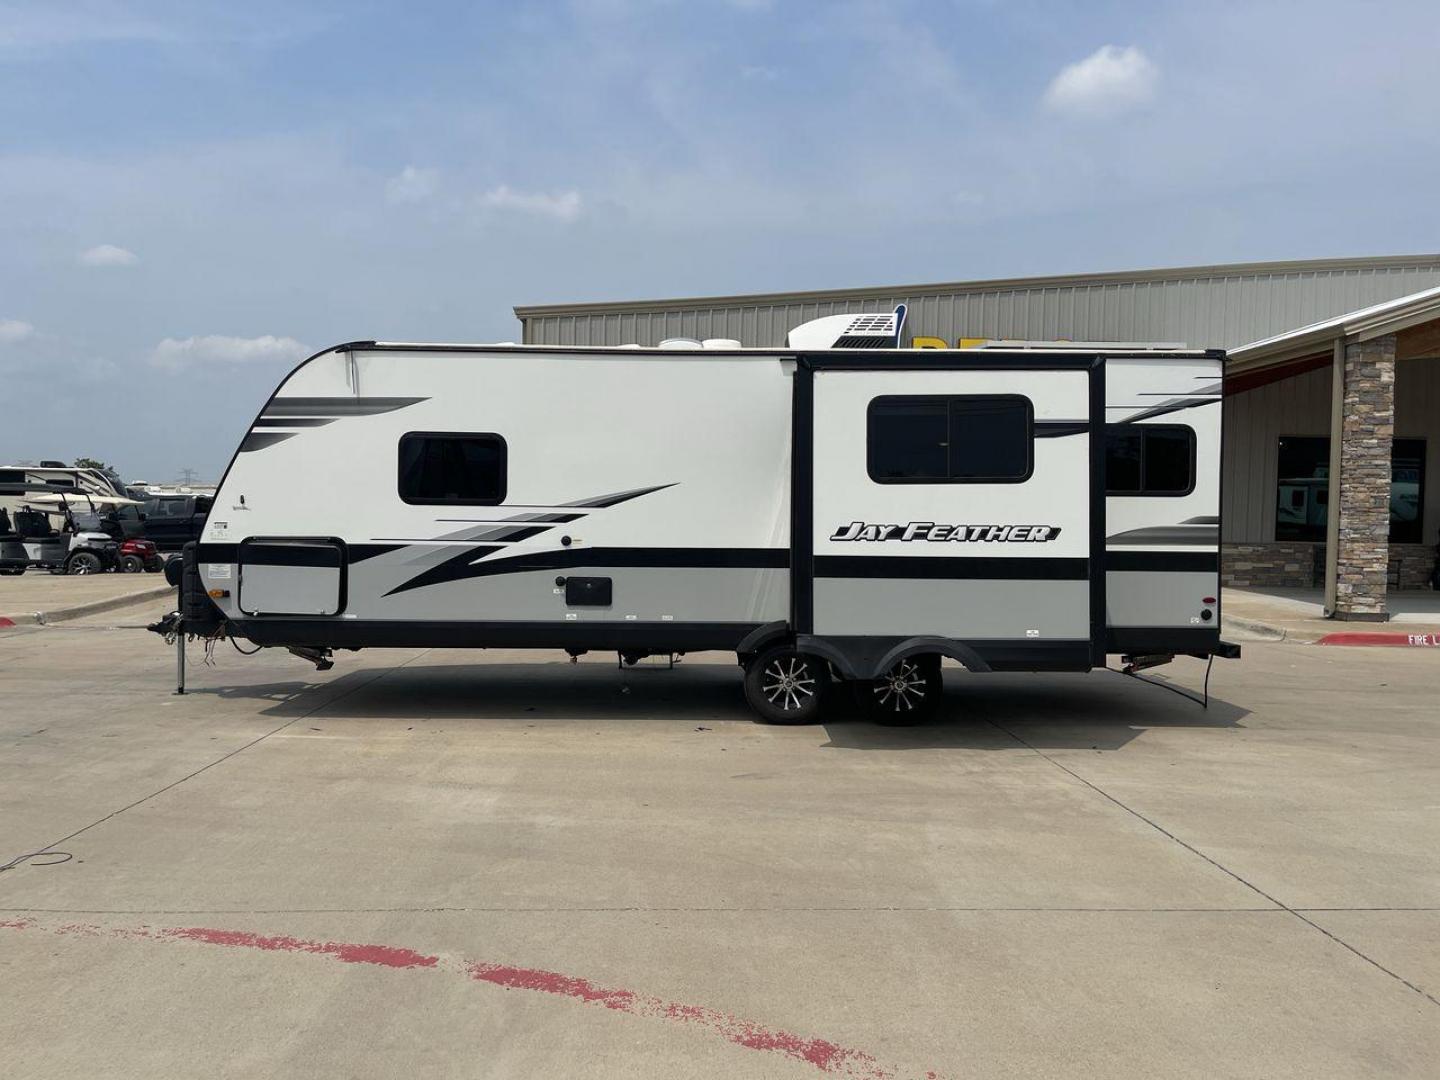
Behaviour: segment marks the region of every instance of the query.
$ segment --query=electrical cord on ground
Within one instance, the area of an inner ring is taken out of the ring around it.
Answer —
[[[1201,696],[1197,696],[1188,691],[1170,684],[1146,677],[1138,673],[1106,666],[1106,670],[1160,688],[1165,689],[1199,705],[1204,709],[1208,710],[1208,684],[1214,657],[1212,653],[1207,659],[1203,683],[1203,691]]]
[[[51,866],[70,861],[74,857],[71,853],[46,849],[17,856],[4,864],[0,864],[0,873],[13,869],[20,865],[35,859],[44,858],[49,858],[50,861],[33,863],[33,865],[42,866]]]

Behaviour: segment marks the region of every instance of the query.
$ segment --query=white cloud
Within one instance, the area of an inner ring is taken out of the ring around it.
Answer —
[[[574,221],[579,215],[582,207],[580,194],[574,190],[553,195],[540,192],[524,192],[511,189],[508,185],[503,184],[480,195],[477,201],[482,208],[525,213],[554,218],[561,221]]]
[[[34,332],[34,327],[27,322],[16,319],[0,319],[0,343],[15,343],[30,337]]]
[[[438,174],[436,170],[407,165],[399,174],[389,179],[386,184],[386,197],[390,202],[400,204],[411,204],[425,201],[435,194],[438,186]]]
[[[1051,82],[1044,95],[1044,104],[1054,111],[1086,115],[1111,115],[1143,104],[1152,98],[1160,73],[1156,66],[1138,47],[1106,45],[1084,59],[1064,67]]]
[[[150,358],[151,364],[174,371],[193,366],[238,365],[295,362],[313,351],[293,338],[269,335],[247,338],[219,335],[203,335],[182,339],[166,338],[155,347]]]
[[[102,244],[85,250],[77,257],[82,265],[92,267],[132,266],[140,260],[136,254],[124,248],[109,244]]]

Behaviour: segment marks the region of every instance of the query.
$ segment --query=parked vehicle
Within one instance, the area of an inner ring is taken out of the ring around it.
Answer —
[[[69,466],[57,461],[42,461],[40,465],[0,465],[0,509],[5,509],[11,516],[24,505],[29,497],[36,494],[63,492],[111,498],[130,499],[122,481],[113,471]],[[125,537],[144,537],[144,519],[139,501],[126,501],[111,508]]]
[[[0,537],[0,562],[8,574],[21,573],[30,565],[70,574],[100,573],[115,568],[119,560],[119,542],[101,527],[97,503],[103,504],[105,497],[82,494],[49,493],[33,497],[30,503],[17,510],[13,517],[13,530]]]
[[[213,494],[151,489],[143,495],[143,513],[145,528],[145,537],[155,543],[161,553],[176,553],[187,543],[199,539],[213,502]]]
[[[1175,656],[1239,655],[1219,638],[1219,502],[1222,354],[1216,351],[1055,343],[941,352],[896,348],[903,314],[835,316],[796,329],[784,350],[668,343],[659,349],[350,343],[311,356],[283,381],[243,439],[220,485],[200,542],[188,549],[183,628],[283,647],[328,667],[331,650],[373,647],[507,647],[617,650],[625,659],[698,650],[732,650],[744,667],[746,696],[762,720],[785,723],[815,720],[830,682],[850,682],[878,720],[898,723],[927,714],[939,700],[942,656],[975,671],[1091,670],[1116,653],[1143,667]]]
[[[158,572],[163,569],[164,561],[153,541],[132,538],[120,541],[117,569],[126,573],[149,572]]]

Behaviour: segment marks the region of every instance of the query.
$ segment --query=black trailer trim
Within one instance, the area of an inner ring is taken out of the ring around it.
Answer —
[[[570,547],[552,550],[524,552],[476,564],[468,576],[484,576],[585,566],[651,568],[763,568],[786,569],[790,564],[790,552],[784,548],[645,548],[641,547],[607,548]],[[239,544],[202,543],[197,546],[198,561],[205,563],[235,563]],[[351,563],[415,545],[399,544],[353,544],[348,547]],[[455,541],[455,546],[465,546],[472,541]],[[474,559],[480,556],[473,550],[465,553]]]
[[[1091,358],[1088,378],[1090,430],[1089,440],[1090,462],[1089,473],[1090,531],[1089,535],[1090,619],[1090,660],[1094,666],[1104,666],[1107,605],[1105,564],[1106,548],[1106,441],[1103,436],[1106,413],[1106,359],[1102,355]]]
[[[816,571],[813,540],[814,486],[814,369],[810,362],[803,358],[796,363],[792,392],[791,483],[791,555],[790,559],[791,625],[797,633],[813,632],[813,581]]]
[[[996,580],[1088,580],[1090,560],[1078,557],[1065,558],[1059,557],[903,556],[865,555],[861,556],[814,556],[814,576],[820,578],[844,578]]]
[[[912,351],[883,354],[867,353],[845,354],[838,351],[805,354],[800,358],[810,363],[815,370],[936,371],[1089,370],[1097,361],[1096,354],[1087,352],[1057,353],[1039,351],[1006,353],[999,351],[967,352],[951,358],[944,356],[942,350],[921,350],[928,356],[937,356],[933,361]],[[1104,412],[1099,417],[1103,425]]]
[[[1218,552],[1191,553],[1187,552],[1108,551],[1105,556],[1104,564],[1107,571],[1170,573],[1168,572],[1195,572],[1218,573],[1220,568],[1220,556]]]
[[[751,623],[511,622],[368,620],[335,619],[324,621],[290,617],[234,619],[234,633],[256,644],[270,646],[305,646],[325,648],[544,648],[681,652],[710,650],[733,651],[763,624]]]
[[[258,566],[316,567],[337,569],[345,561],[343,549],[337,541],[328,540],[278,542],[269,539],[246,541],[242,546],[244,566]]]
[[[1221,647],[1219,625],[1212,624],[1205,626],[1170,627],[1117,626],[1109,629],[1106,644],[1107,652],[1113,654],[1119,653],[1136,654],[1170,653],[1208,656],[1214,654],[1225,655]]]

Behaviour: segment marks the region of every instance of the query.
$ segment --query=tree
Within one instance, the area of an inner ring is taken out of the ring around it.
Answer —
[[[75,468],[85,468],[90,469],[105,470],[110,467],[102,461],[88,457],[79,457],[73,462]]]

